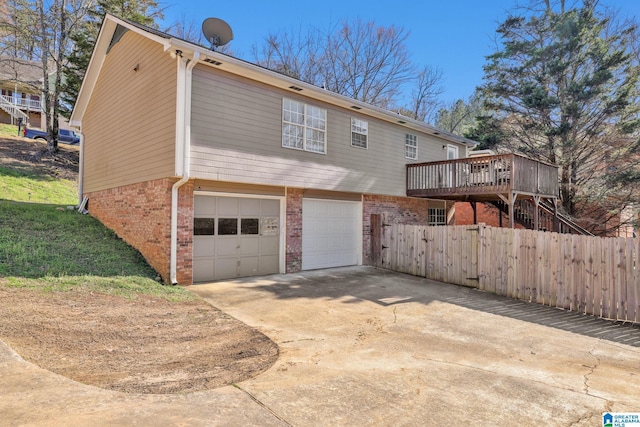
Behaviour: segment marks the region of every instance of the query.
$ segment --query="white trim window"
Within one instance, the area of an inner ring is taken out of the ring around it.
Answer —
[[[405,158],[415,160],[418,158],[418,154],[417,137],[416,135],[407,133],[405,136]]]
[[[290,148],[325,154],[326,152],[326,110],[294,100],[283,98],[283,117],[282,146],[286,148]]]
[[[368,122],[366,121],[354,118],[351,118],[351,146],[362,148],[368,148]]]
[[[446,210],[442,208],[428,208],[428,222],[429,226],[437,226],[446,225]]]

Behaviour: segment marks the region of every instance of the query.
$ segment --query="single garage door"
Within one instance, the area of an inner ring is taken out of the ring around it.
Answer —
[[[361,224],[362,206],[360,202],[313,199],[303,199],[302,250],[302,269],[306,270],[354,265],[359,263],[361,240]]]
[[[276,199],[269,199],[196,195],[194,201],[193,271],[193,281],[197,282],[275,273],[279,273],[279,259],[280,201]]]

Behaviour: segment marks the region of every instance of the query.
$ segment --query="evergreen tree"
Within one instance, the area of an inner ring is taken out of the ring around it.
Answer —
[[[494,120],[500,120],[505,143],[512,150],[559,166],[561,202],[570,215],[579,215],[579,206],[591,210],[596,205],[609,212],[613,208],[605,204],[615,199],[621,207],[638,199],[637,191],[621,191],[637,187],[640,144],[638,133],[640,129],[639,68],[632,49],[636,26],[626,23],[617,27],[614,20],[597,11],[597,1],[585,0],[575,8],[565,9],[564,0],[555,5],[546,0],[544,11],[523,16],[509,16],[497,29],[501,42],[501,48],[487,58],[482,93],[486,100],[485,106],[494,113]],[[619,200],[619,194],[627,193],[630,200]]]
[[[69,118],[77,97],[94,48],[103,18],[106,13],[110,13],[118,17],[151,27],[157,28],[156,20],[164,18],[156,0],[99,0],[88,11],[87,18],[75,31],[70,32],[69,39],[73,42],[74,48],[68,58],[68,64],[64,71],[65,78],[62,97],[62,114]]]

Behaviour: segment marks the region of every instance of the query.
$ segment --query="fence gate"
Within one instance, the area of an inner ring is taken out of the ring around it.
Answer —
[[[449,226],[445,227],[423,226],[400,224],[387,224],[383,215],[371,215],[371,258],[373,264],[379,267],[423,277],[434,280],[466,286],[479,287],[479,263],[481,247],[481,240],[479,235],[482,229],[478,226]]]

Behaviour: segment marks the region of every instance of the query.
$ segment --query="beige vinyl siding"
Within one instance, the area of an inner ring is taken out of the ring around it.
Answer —
[[[192,106],[191,172],[193,177],[225,181],[351,192],[401,196],[405,195],[405,164],[446,159],[445,140],[348,110],[307,99],[299,94],[277,89],[203,66],[197,66],[194,70]],[[282,147],[282,99],[285,97],[307,103],[327,110],[327,136],[326,155]],[[368,148],[364,149],[351,146],[351,116],[368,121]],[[405,159],[405,136],[407,132],[418,135],[418,160],[412,161]]]
[[[194,185],[194,190],[197,191],[218,192],[240,194],[249,194],[271,196],[277,196],[282,197],[286,195],[285,187],[266,186],[247,184],[216,181],[209,181],[195,180]]]
[[[84,190],[90,192],[166,177],[174,176],[175,162],[176,75],[177,71],[176,61],[163,51],[162,46],[129,30],[112,48],[107,57],[82,122],[82,131],[85,137],[84,159],[85,163]]]

